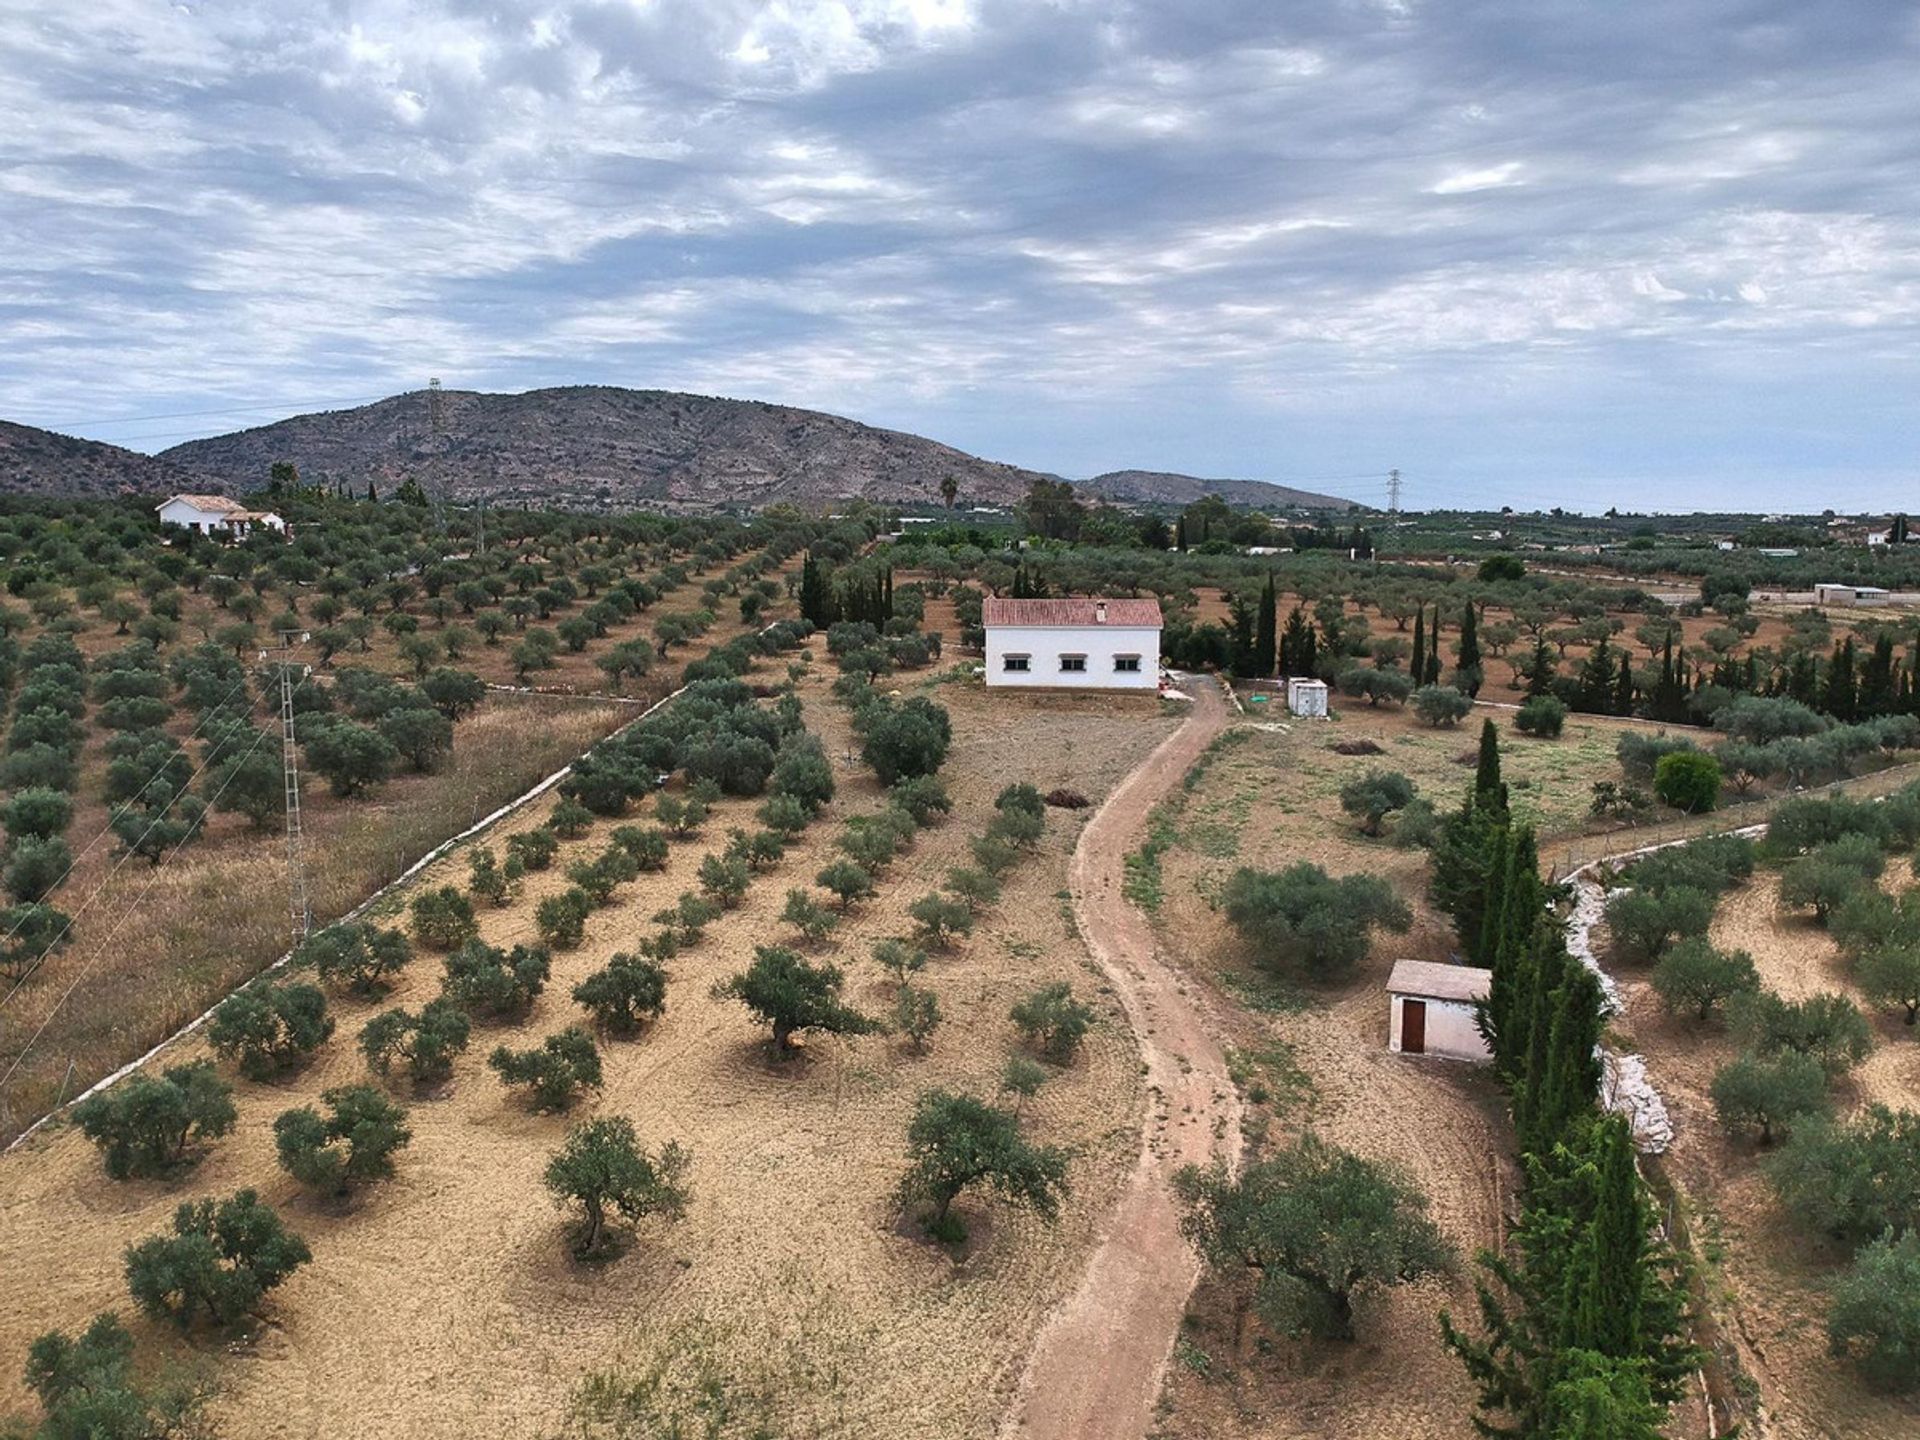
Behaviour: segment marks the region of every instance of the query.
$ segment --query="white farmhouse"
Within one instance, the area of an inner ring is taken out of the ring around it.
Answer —
[[[283,518],[273,512],[253,512],[229,497],[201,494],[176,494],[156,508],[162,525],[173,525],[210,536],[238,538],[257,528],[261,528],[284,533],[286,527]]]
[[[1089,598],[1019,599],[988,597],[983,601],[983,622],[986,634],[985,684],[991,687],[1070,688],[1157,692],[1162,618],[1158,600]]]
[[[1388,1050],[1402,1054],[1426,1054],[1471,1061],[1491,1060],[1489,1048],[1477,1025],[1476,1003],[1488,998],[1492,972],[1482,968],[1403,959],[1395,963],[1387,984],[1390,1006]]]

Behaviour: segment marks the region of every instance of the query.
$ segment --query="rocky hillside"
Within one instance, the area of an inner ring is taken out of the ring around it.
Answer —
[[[187,475],[167,461],[114,446],[0,420],[0,495],[103,498],[124,494],[163,495],[191,487]]]
[[[1265,509],[1288,507],[1343,510],[1353,508],[1352,501],[1262,481],[1229,479],[1209,479],[1174,473],[1134,470],[1109,472],[1076,484],[1077,489],[1111,501],[1150,504],[1186,505],[1214,493],[1231,505]]]
[[[648,502],[681,505],[825,504],[858,497],[888,503],[939,503],[941,480],[952,474],[962,501],[1006,503],[1022,497],[1038,474],[976,457],[921,437],[873,427],[819,412],[755,402],[606,387],[566,387],[513,394],[443,391],[439,434],[430,422],[427,392],[413,392],[354,409],[316,413],[172,448],[163,457],[227,487],[248,488],[264,481],[273,462],[293,461],[308,481],[376,482],[384,493],[409,476],[461,499],[482,496],[493,502],[624,508]]]

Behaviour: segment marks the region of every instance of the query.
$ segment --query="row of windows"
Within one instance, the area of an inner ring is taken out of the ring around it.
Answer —
[[[1063,654],[1058,657],[1060,673],[1086,673],[1088,656],[1083,654]],[[1003,671],[1027,674],[1031,669],[1031,656],[1027,654],[1010,654],[1003,655]],[[1141,656],[1137,655],[1118,655],[1113,658],[1113,672],[1118,673],[1139,673],[1141,668]]]

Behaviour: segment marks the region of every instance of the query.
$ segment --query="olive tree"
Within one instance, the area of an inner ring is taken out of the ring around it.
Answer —
[[[142,1070],[77,1104],[71,1113],[81,1132],[101,1150],[108,1174],[115,1179],[163,1174],[188,1160],[190,1147],[230,1133],[238,1117],[229,1086],[210,1061],[202,1060],[168,1068],[156,1077]]]
[[[1889,1392],[1909,1392],[1920,1386],[1920,1230],[1909,1229],[1896,1237],[1892,1232],[1868,1243],[1857,1255],[1849,1272],[1836,1286],[1827,1326],[1832,1353],[1851,1359],[1867,1381],[1877,1389]]]
[[[1254,1306],[1263,1320],[1281,1334],[1305,1333],[1341,1341],[1354,1339],[1353,1305],[1356,1294],[1413,1281],[1452,1264],[1451,1248],[1426,1213],[1428,1200],[1410,1181],[1391,1170],[1309,1135],[1231,1178],[1221,1166],[1206,1171],[1189,1165],[1176,1176],[1175,1185],[1186,1211],[1182,1227],[1209,1265],[1233,1277],[1252,1273],[1255,1285]]]
[[[332,1035],[335,1022],[327,1015],[325,994],[316,986],[304,983],[281,984],[255,984],[236,993],[216,1007],[208,1026],[208,1038],[217,1055],[237,1063],[240,1073],[250,1079],[265,1081],[301,1062]]]
[[[967,1231],[950,1212],[954,1200],[970,1186],[985,1185],[1009,1202],[1029,1208],[1046,1220],[1054,1219],[1067,1188],[1067,1153],[1053,1146],[1034,1145],[1021,1134],[1015,1115],[972,1096],[936,1089],[921,1094],[908,1128],[909,1165],[898,1189],[903,1208],[928,1207],[927,1229],[937,1238],[954,1243],[964,1239]]]
[[[1759,976],[1751,956],[1742,950],[1722,951],[1712,946],[1704,936],[1694,936],[1673,945],[1655,966],[1651,983],[1670,1013],[1693,1011],[1700,1022],[1705,1022],[1716,1007],[1737,995],[1759,989]]]
[[[1224,899],[1229,920],[1264,966],[1297,965],[1317,979],[1336,979],[1365,955],[1374,927],[1402,933],[1411,926],[1411,911],[1386,883],[1368,874],[1334,878],[1311,862],[1299,862],[1277,873],[1242,867],[1230,877]]]
[[[871,1034],[880,1028],[878,1022],[849,1006],[839,998],[844,979],[839,967],[824,963],[815,966],[787,947],[759,946],[749,969],[714,985],[713,998],[738,1000],[760,1021],[771,1028],[774,1051],[782,1054],[792,1048],[793,1035],[811,1029],[847,1035]]]
[[[362,995],[373,995],[385,989],[390,978],[398,975],[411,957],[411,946],[402,931],[360,922],[334,924],[311,934],[294,952],[295,965],[311,965],[325,984],[342,984]]]
[[[303,1238],[285,1228],[276,1212],[251,1189],[244,1189],[224,1200],[205,1199],[181,1204],[173,1218],[172,1233],[150,1237],[126,1251],[126,1273],[130,1291],[141,1310],[156,1319],[170,1318],[185,1329],[203,1312],[214,1325],[227,1325],[255,1311],[262,1298],[313,1257]]]
[[[585,1222],[574,1243],[576,1256],[591,1256],[601,1249],[610,1212],[633,1224],[655,1213],[677,1221],[691,1198],[685,1179],[692,1156],[676,1142],[669,1142],[652,1155],[640,1143],[631,1122],[623,1116],[590,1119],[571,1128],[563,1146],[549,1161],[543,1180],[559,1206],[579,1206]]]
[[[342,1195],[354,1185],[389,1178],[393,1173],[393,1155],[411,1142],[406,1110],[373,1086],[355,1085],[329,1088],[321,1096],[326,1114],[307,1106],[285,1111],[273,1124],[278,1162],[300,1184],[322,1194]]]
[[[1719,1122],[1731,1134],[1756,1132],[1760,1145],[1771,1145],[1778,1132],[1788,1131],[1801,1119],[1826,1116],[1831,1108],[1826,1074],[1815,1058],[1788,1050],[1771,1056],[1744,1055],[1722,1067],[1713,1077],[1710,1093]]]
[[[1344,782],[1339,793],[1343,811],[1359,820],[1362,833],[1369,836],[1380,836],[1385,817],[1404,808],[1416,797],[1417,787],[1404,774],[1372,770]]]
[[[650,957],[622,952],[612,955],[606,965],[575,986],[571,994],[574,1000],[588,1010],[602,1027],[619,1036],[636,1033],[644,1022],[664,1014],[666,986],[669,977],[665,967]]]
[[[1037,989],[1015,1004],[1009,1013],[1016,1030],[1048,1059],[1060,1064],[1069,1064],[1095,1019],[1092,1009],[1075,999],[1067,982],[1056,982]]]
[[[570,1026],[533,1047],[516,1051],[503,1045],[496,1048],[489,1058],[489,1065],[507,1085],[528,1086],[534,1110],[555,1111],[568,1108],[581,1088],[598,1088],[602,1082],[602,1067],[598,1051],[590,1035],[578,1026]]]

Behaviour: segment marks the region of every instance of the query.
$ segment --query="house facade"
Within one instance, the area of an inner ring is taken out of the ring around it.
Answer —
[[[199,494],[177,494],[155,508],[162,525],[173,525],[205,535],[236,539],[255,529],[265,529],[283,533],[286,528],[283,518],[273,512],[254,512],[229,497]]]
[[[1402,1054],[1423,1054],[1477,1062],[1490,1061],[1492,1054],[1477,1024],[1476,1005],[1490,993],[1491,972],[1483,968],[1402,959],[1394,964],[1387,986],[1390,1004],[1388,1050]]]
[[[989,687],[1115,690],[1158,693],[1159,647],[1162,619],[1158,600],[1085,598],[1051,599],[1011,599],[990,596],[983,601],[983,624],[986,636],[985,682]]]

